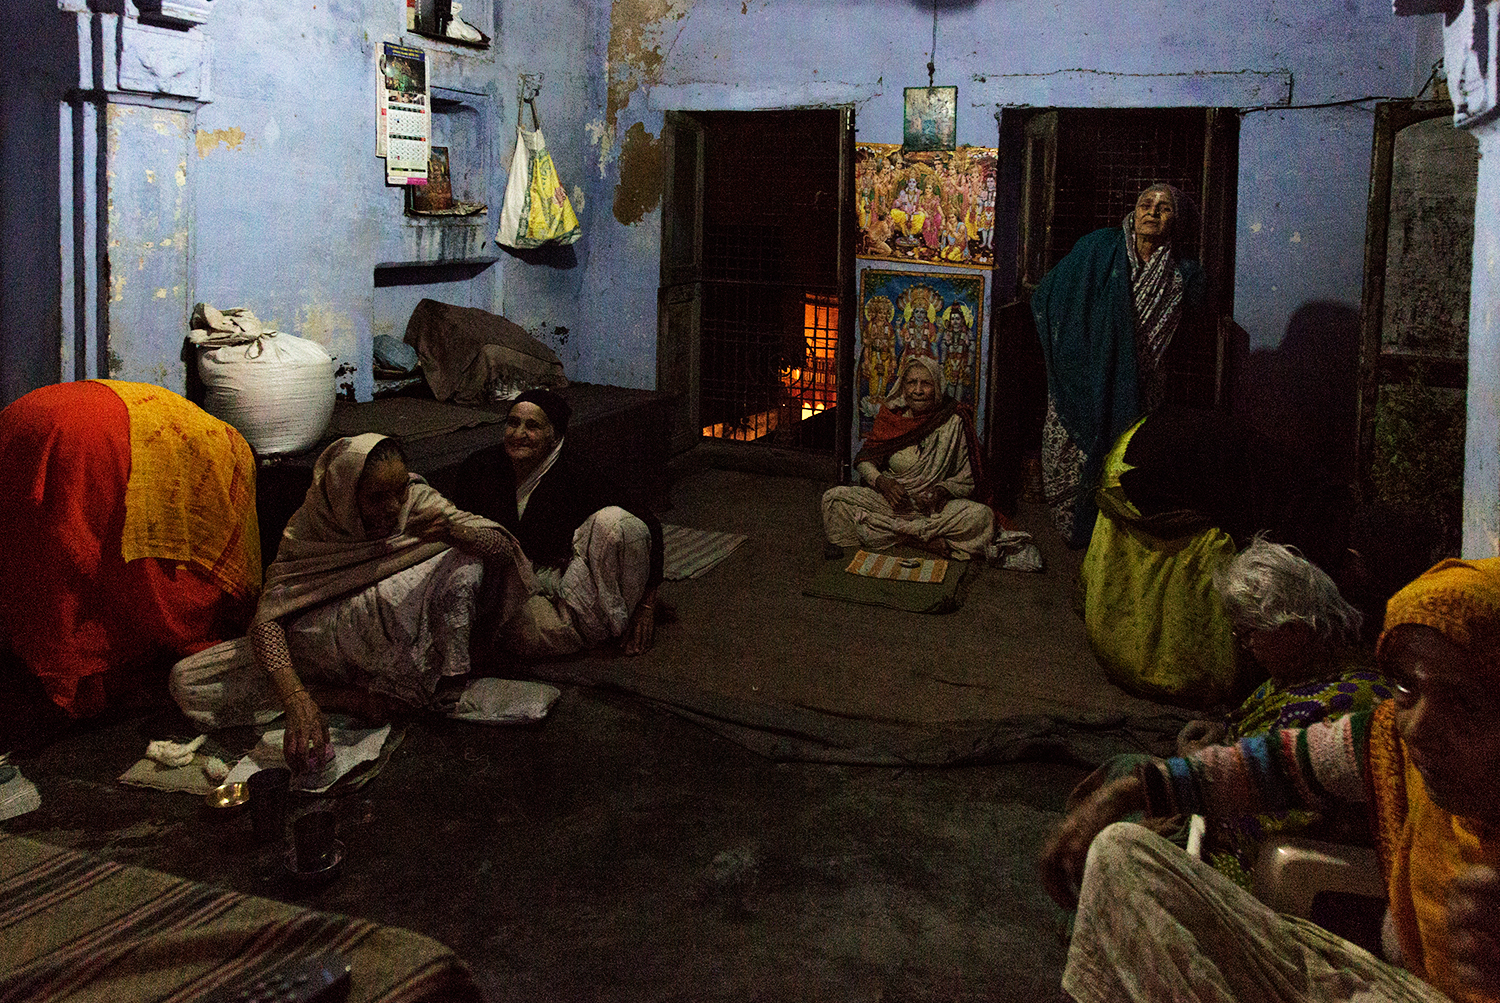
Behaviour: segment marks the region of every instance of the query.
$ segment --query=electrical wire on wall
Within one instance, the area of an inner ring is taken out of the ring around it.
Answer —
[[[1272,104],[1240,109],[1242,115],[1256,112],[1317,109],[1349,106],[1372,102],[1406,100],[1406,97],[1387,95],[1366,95],[1359,97],[1327,102],[1303,104]],[[1411,99],[1421,99],[1424,94],[1437,83],[1443,68],[1443,60],[1439,59],[1433,64],[1430,75],[1420,89]]]
[[[929,88],[934,87],[935,69],[935,55],[937,43],[938,9],[938,0],[933,0],[932,42],[927,69],[929,76]]]

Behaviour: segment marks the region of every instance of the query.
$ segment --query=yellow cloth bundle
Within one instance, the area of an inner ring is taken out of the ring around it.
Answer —
[[[152,558],[194,563],[206,569],[232,596],[243,597],[258,595],[261,583],[261,553],[255,498],[255,462],[250,446],[234,428],[171,391],[151,384],[109,380],[99,380],[125,402],[130,424],[130,471],[127,483],[122,546],[123,561]]]

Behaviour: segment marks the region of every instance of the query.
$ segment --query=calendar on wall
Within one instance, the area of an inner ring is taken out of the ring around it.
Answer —
[[[387,183],[393,185],[426,184],[428,180],[431,140],[431,102],[425,50],[384,41],[378,67],[377,156],[386,158]]]

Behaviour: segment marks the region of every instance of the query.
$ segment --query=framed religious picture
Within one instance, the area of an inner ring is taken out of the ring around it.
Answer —
[[[907,357],[927,354],[938,362],[946,392],[976,413],[980,410],[980,361],[984,355],[984,305],[985,275],[975,272],[946,273],[865,268],[860,275],[856,385],[858,405],[854,432],[859,440],[868,434],[881,403],[896,391],[896,376]]]
[[[997,149],[963,146],[947,151],[911,152],[895,144],[859,144],[855,154],[855,205],[858,225],[856,254],[863,258],[989,269],[994,266],[994,244]]]
[[[903,149],[911,151],[953,150],[956,144],[956,121],[957,87],[904,88],[904,126]]]

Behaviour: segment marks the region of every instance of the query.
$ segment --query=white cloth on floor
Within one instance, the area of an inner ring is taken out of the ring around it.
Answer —
[[[1278,914],[1212,867],[1141,826],[1120,822],[1105,829],[1090,846],[1062,987],[1081,1003],[1116,1003],[1172,1000],[1235,1001],[1446,1003],[1447,997],[1415,976],[1302,919]]]
[[[1034,572],[1043,570],[1043,560],[1039,549],[1030,533],[1019,530],[999,530],[986,551],[990,561],[998,564],[1007,570]]]
[[[545,717],[560,694],[558,688],[540,682],[487,678],[474,679],[464,690],[454,710],[447,715],[455,719],[481,723],[506,724],[536,721]]]
[[[193,762],[194,754],[207,738],[206,734],[201,734],[188,743],[178,743],[167,740],[154,740],[149,742],[146,752],[147,758],[166,767],[175,768],[186,766]]]

